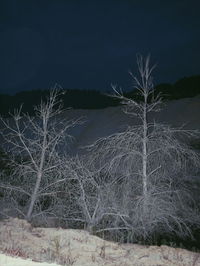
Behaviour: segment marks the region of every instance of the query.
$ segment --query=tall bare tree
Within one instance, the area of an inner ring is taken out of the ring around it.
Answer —
[[[124,106],[124,112],[131,117],[136,117],[137,124],[133,126],[129,126],[126,131],[117,133],[107,137],[99,139],[89,147],[90,155],[89,153],[90,162],[106,174],[110,175],[115,185],[115,191],[112,195],[113,204],[117,204],[119,212],[124,214],[117,220],[118,228],[122,227],[132,232],[134,237],[138,237],[146,239],[157,233],[168,233],[183,236],[191,234],[191,226],[199,223],[197,214],[192,197],[184,186],[185,180],[190,178],[200,164],[198,155],[183,141],[195,136],[198,132],[176,128],[156,122],[149,117],[151,113],[160,111],[162,100],[160,95],[154,95],[154,88],[152,80],[152,73],[154,66],[150,68],[150,59],[148,56],[145,61],[140,55],[137,60],[140,77],[138,78],[131,74],[140,100],[138,101],[128,98],[123,95],[122,91],[113,86],[114,96],[121,100]],[[113,226],[116,227],[116,219]]]
[[[22,113],[21,109],[17,110],[7,119],[1,117],[0,119],[4,128],[2,134],[5,141],[4,150],[8,154],[11,171],[9,180],[10,182],[1,183],[0,186],[9,191],[9,195],[14,194],[13,201],[17,203],[16,207],[21,214],[28,220],[32,219],[33,215],[40,215],[43,211],[41,203],[45,198],[49,201],[55,201],[57,194],[66,181],[67,177],[62,173],[66,173],[66,169],[70,169],[69,160],[63,160],[64,156],[66,159],[66,150],[72,137],[66,133],[69,128],[74,126],[82,120],[73,121],[66,118],[66,113],[63,113],[61,102],[61,97],[64,92],[58,87],[56,87],[50,91],[50,94],[46,101],[41,100],[41,103],[35,107],[35,116],[31,117],[30,115]],[[19,199],[26,199],[26,203],[25,214],[19,207]]]

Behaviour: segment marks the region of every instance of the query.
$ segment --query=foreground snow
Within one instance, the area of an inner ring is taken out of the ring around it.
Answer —
[[[51,266],[62,265],[85,266],[109,265],[114,266],[134,266],[146,266],[160,265],[177,266],[200,266],[200,254],[181,249],[172,248],[165,246],[146,246],[131,244],[122,244],[106,241],[90,234],[83,230],[78,230],[55,228],[34,228],[25,221],[17,219],[8,219],[0,222],[0,266]]]
[[[0,266],[58,266],[58,264],[52,263],[47,263],[43,262],[43,263],[31,261],[30,259],[27,260],[19,258],[20,257],[11,257],[4,254],[0,254]]]

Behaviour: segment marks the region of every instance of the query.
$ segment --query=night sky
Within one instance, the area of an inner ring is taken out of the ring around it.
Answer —
[[[57,83],[66,89],[93,89],[105,91],[111,89],[111,83],[120,85],[124,90],[130,90],[132,85],[131,78],[127,71],[136,72],[136,54],[139,53],[144,55],[151,54],[152,62],[158,64],[154,74],[154,83],[169,82],[174,82],[182,77],[200,74],[200,0],[184,0],[170,0],[166,1],[142,0],[10,0],[0,0],[0,92],[12,94],[22,90],[47,89]]]

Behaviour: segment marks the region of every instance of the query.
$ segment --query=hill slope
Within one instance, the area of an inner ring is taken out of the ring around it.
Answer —
[[[0,231],[1,235],[0,248],[0,252],[5,254],[0,254],[0,266],[53,266],[52,262],[61,265],[88,266],[96,266],[100,265],[119,266],[148,266],[162,265],[175,266],[183,266],[200,265],[200,254],[188,251],[183,249],[164,246],[144,246],[133,244],[121,244],[107,241],[92,235],[85,231],[81,230],[77,230],[56,228],[34,228],[25,221],[15,218],[0,222]],[[10,258],[11,254],[19,257],[18,259]],[[31,260],[37,261],[34,263],[29,260]],[[41,264],[36,262],[43,262]]]
[[[66,111],[65,115],[70,119],[74,118],[83,117],[86,121],[85,123],[74,128],[69,132],[74,136],[76,140],[73,147],[74,151],[79,147],[84,146],[91,143],[97,139],[97,138],[107,136],[116,132],[122,131],[129,125],[134,125],[138,123],[137,119],[129,116],[123,113],[121,105],[117,107],[111,107],[103,109],[95,110],[70,110]],[[153,115],[149,118],[153,121],[169,124],[173,127],[178,127],[184,125],[184,129],[196,129],[200,130],[200,96],[195,97],[169,101],[164,104],[163,108],[160,112],[152,114]]]

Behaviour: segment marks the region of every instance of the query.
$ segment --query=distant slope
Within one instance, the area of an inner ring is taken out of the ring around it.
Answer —
[[[62,115],[66,115],[68,119],[75,119],[81,117],[85,120],[85,123],[78,125],[71,129],[68,133],[74,136],[75,140],[71,148],[72,148],[73,153],[76,153],[79,148],[86,145],[91,143],[101,137],[107,136],[116,132],[122,131],[129,125],[134,125],[138,123],[137,119],[127,115],[122,111],[123,107],[121,105],[116,107],[110,107],[102,109],[96,109],[92,110],[86,109],[70,109],[65,111]],[[174,127],[180,126],[184,124],[186,129],[196,129],[200,130],[200,95],[196,97],[169,101],[164,103],[161,112],[156,113],[152,114],[151,119],[159,122],[168,124]],[[3,142],[2,138],[0,138],[0,144]]]
[[[69,119],[76,118],[81,116],[86,118],[86,122],[72,129],[70,133],[74,136],[76,140],[74,144],[74,151],[77,151],[77,148],[91,143],[101,137],[107,136],[113,133],[121,131],[125,129],[129,125],[133,125],[138,123],[138,121],[128,116],[122,111],[122,106],[116,107],[111,107],[99,110],[69,110],[64,113]],[[196,129],[200,130],[200,96],[192,98],[188,98],[177,100],[175,100],[164,103],[162,111],[157,113],[152,114],[151,119],[159,122],[168,124],[174,127],[182,126],[184,124],[184,129]]]

